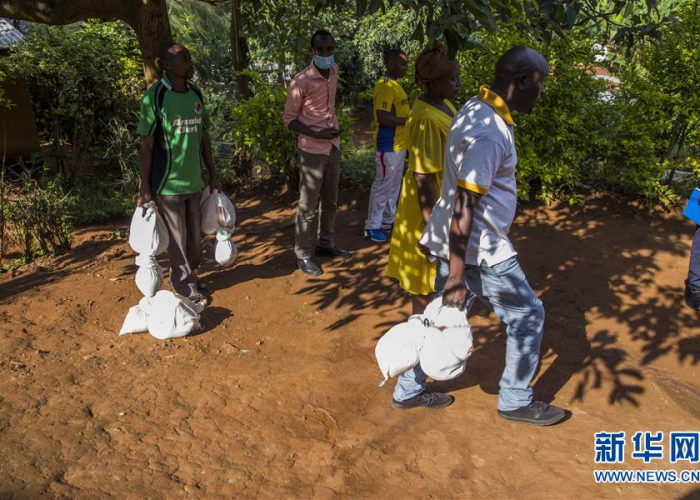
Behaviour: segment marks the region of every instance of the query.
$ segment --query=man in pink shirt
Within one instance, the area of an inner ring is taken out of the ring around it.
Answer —
[[[335,112],[335,101],[338,79],[338,69],[333,57],[335,45],[332,34],[320,29],[311,36],[312,63],[293,78],[288,89],[288,96],[283,115],[285,125],[299,134],[298,144],[300,160],[300,195],[296,219],[295,252],[299,269],[307,275],[317,276],[323,272],[313,260],[312,234],[317,205],[319,205],[320,228],[315,256],[349,258],[349,252],[336,247],[334,241],[334,224],[336,215],[340,166],[340,133]]]

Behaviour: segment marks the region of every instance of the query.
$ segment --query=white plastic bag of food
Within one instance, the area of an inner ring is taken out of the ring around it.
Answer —
[[[420,315],[413,315],[407,321],[394,326],[380,338],[375,349],[375,354],[379,367],[384,379],[380,384],[381,387],[388,379],[399,375],[416,366],[419,362],[419,354],[423,345],[423,341],[429,329],[424,317]]]
[[[144,333],[148,331],[148,314],[137,305],[130,308],[119,333],[120,336],[129,334]]]
[[[217,189],[212,194],[207,186],[203,192],[200,201],[201,223],[201,231],[205,234],[214,234],[219,229],[224,229],[231,233],[235,227],[236,216],[234,206],[227,196]]]
[[[161,290],[152,298],[144,297],[139,303],[140,308],[148,313],[148,332],[154,337],[162,340],[182,337],[201,329],[199,313],[204,309],[203,305],[194,303],[188,299],[178,294],[169,291]]]
[[[238,249],[231,239],[231,235],[225,230],[219,229],[216,233],[216,241],[214,255],[216,262],[223,267],[229,266],[236,258],[238,254]]]
[[[429,304],[423,315],[429,320],[431,327],[426,335],[419,357],[421,368],[432,379],[440,381],[453,379],[462,374],[466,366],[466,361],[473,351],[473,337],[466,313],[456,308],[442,306],[442,297],[438,297]]]
[[[136,265],[139,266],[135,276],[135,281],[138,288],[145,297],[153,297],[160,289],[164,281],[164,273],[155,256],[145,255],[141,254],[136,257]]]
[[[165,224],[156,207],[154,202],[150,202],[141,207],[137,207],[133,214],[130,227],[129,244],[134,251],[139,254],[156,256],[167,250],[169,243],[169,235]]]

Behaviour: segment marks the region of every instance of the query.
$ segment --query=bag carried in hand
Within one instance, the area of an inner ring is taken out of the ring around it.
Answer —
[[[169,243],[169,235],[165,224],[156,207],[154,202],[150,202],[141,207],[137,207],[132,217],[130,228],[129,241],[130,246],[136,253],[148,256],[156,256],[167,250]]]
[[[380,384],[381,387],[388,379],[399,375],[416,366],[419,362],[419,354],[423,346],[424,341],[429,329],[428,324],[421,315],[415,315],[410,317],[408,321],[399,324],[393,327],[380,338],[375,349],[375,355],[384,379]]]
[[[236,217],[234,206],[225,194],[218,190],[211,193],[208,187],[204,189],[200,202],[201,224],[201,230],[203,234],[212,234],[216,233],[218,229],[225,229],[230,234],[233,230],[235,225]]]
[[[442,305],[442,296],[434,299],[425,310],[424,315],[430,322],[431,328],[427,334],[419,356],[421,369],[430,377],[435,380],[442,381],[455,378],[464,372],[466,365],[466,361],[473,351],[473,339],[471,329],[465,311]]]
[[[437,297],[428,306],[423,315],[414,315],[406,322],[396,325],[380,338],[375,349],[375,354],[384,379],[379,386],[384,385],[388,378],[398,376],[419,364],[424,372],[430,377],[439,381],[452,379],[463,373],[467,358],[471,355],[473,348],[473,340],[470,326],[465,311],[460,311],[456,308],[444,307],[442,303],[442,297]]]

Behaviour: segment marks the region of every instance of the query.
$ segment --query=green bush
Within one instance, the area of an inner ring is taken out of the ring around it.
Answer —
[[[459,54],[462,70],[462,92],[458,100],[460,104],[477,92],[480,85],[491,82],[497,58],[507,49],[517,44],[526,44],[540,51],[550,62],[551,75],[546,82],[546,95],[532,114],[515,116],[519,163],[517,171],[519,196],[526,200],[534,196],[547,202],[560,198],[573,204],[582,203],[588,188],[610,191],[639,199],[648,204],[659,203],[670,205],[677,197],[664,181],[670,168],[691,169],[695,155],[690,152],[688,144],[697,144],[700,101],[700,80],[697,62],[700,57],[698,14],[686,7],[681,9],[685,14],[680,23],[662,29],[659,40],[644,42],[622,68],[616,68],[622,85],[611,92],[607,82],[593,78],[593,67],[608,63],[595,61],[594,39],[582,30],[572,30],[566,38],[543,43],[530,32],[520,30],[517,19],[494,34],[479,33],[476,37],[479,44]]]
[[[88,148],[101,138],[104,122],[114,117],[130,118],[138,108],[138,101],[143,91],[143,76],[138,47],[133,31],[126,24],[115,22],[88,21],[65,27],[35,25],[9,56],[0,59],[0,70],[14,77],[23,78],[28,83],[42,138],[51,142],[57,169],[68,183],[74,183],[81,169]]]
[[[564,199],[573,204],[583,200],[579,190],[582,170],[595,154],[591,139],[596,136],[599,126],[596,118],[606,106],[600,95],[605,89],[605,83],[594,79],[590,72],[595,54],[592,40],[582,33],[572,33],[568,39],[553,41],[547,44],[535,38],[532,33],[520,31],[516,22],[495,34],[481,33],[478,37],[479,44],[459,55],[461,65],[462,87],[459,99],[460,104],[477,93],[480,85],[490,83],[493,79],[495,65],[500,55],[513,46],[523,44],[539,50],[549,61],[552,74],[546,81],[546,92],[538,107],[529,116],[515,113],[518,160],[517,176],[519,198],[527,200],[534,195],[543,200]]]
[[[47,176],[45,171],[38,176],[22,164],[15,178],[10,180],[4,188],[7,195],[3,208],[5,228],[11,242],[21,249],[24,263],[28,263],[38,256],[60,253],[68,249],[71,242],[72,221],[70,216],[69,197],[63,188],[60,179]]]
[[[367,79],[367,85],[371,86],[385,71],[383,56],[386,50],[396,48],[403,50],[408,56],[411,63],[406,78],[402,83],[408,94],[412,94],[407,87],[413,88],[413,62],[422,49],[422,44],[413,38],[412,35],[416,29],[424,20],[418,19],[413,11],[408,11],[399,5],[389,8],[385,13],[380,12],[361,18],[356,36],[358,54],[362,62],[362,69]]]
[[[373,182],[376,170],[375,152],[373,148],[367,148],[359,149],[352,147],[344,153],[341,168],[341,178],[350,182],[354,188],[360,185],[367,187]]]
[[[105,150],[104,159],[108,160],[119,174],[115,183],[119,191],[131,194],[138,193],[140,186],[140,175],[139,152],[140,139],[135,130],[135,119],[125,122],[118,118],[113,118],[107,123],[103,141]]]
[[[639,47],[625,65],[620,73],[622,83],[616,99],[621,115],[620,137],[617,141],[623,148],[612,147],[608,154],[613,157],[617,154],[617,164],[619,169],[612,181],[624,187],[632,185],[645,200],[671,203],[675,197],[670,185],[675,170],[693,171],[697,166],[700,153],[700,64],[700,11],[695,0],[682,3],[674,13],[679,21],[664,26],[656,39],[649,40]]]
[[[270,167],[273,173],[283,175],[289,189],[296,190],[298,186],[298,167],[297,134],[285,127],[281,115],[285,105],[287,96],[286,88],[278,84],[271,84],[259,74],[250,71],[247,72],[253,83],[253,96],[246,100],[233,102],[229,123],[230,131],[225,137],[233,144],[234,153],[237,158],[248,158],[262,162]],[[343,151],[350,144],[352,135],[352,119],[348,109],[336,109],[341,131],[341,142]]]
[[[112,177],[83,176],[67,193],[67,198],[64,208],[71,221],[76,225],[80,225],[104,222],[111,220],[117,217],[123,217],[133,211],[135,206],[135,191],[122,189],[121,179]]]
[[[251,71],[246,72],[253,82],[254,95],[246,100],[233,102],[229,121],[230,131],[225,137],[233,144],[234,155],[239,159],[248,158],[268,164],[274,173],[284,175],[288,184],[293,187],[295,183],[294,177],[297,168],[296,147],[296,135],[284,126],[281,115],[286,101],[286,89],[279,85],[269,83],[260,75]]]

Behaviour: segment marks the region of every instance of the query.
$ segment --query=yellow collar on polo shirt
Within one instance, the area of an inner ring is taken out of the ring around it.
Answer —
[[[504,100],[499,95],[492,91],[488,85],[482,85],[479,90],[478,98],[485,103],[492,107],[496,112],[507,124],[512,126],[515,124],[508,107]]]

